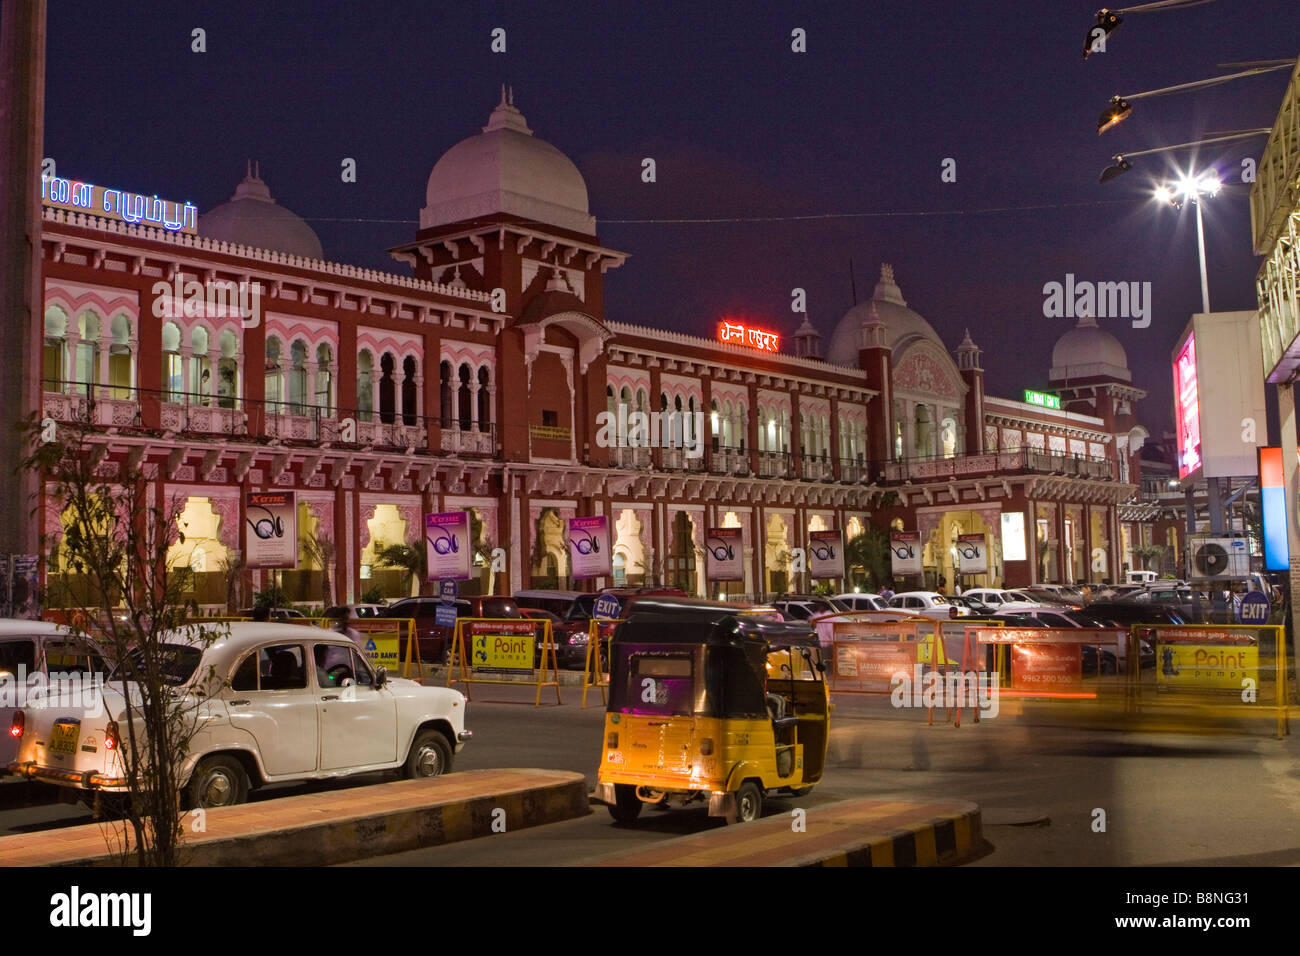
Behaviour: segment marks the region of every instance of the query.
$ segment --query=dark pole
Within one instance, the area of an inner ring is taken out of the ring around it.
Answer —
[[[24,456],[24,445],[13,425],[41,406],[41,339],[36,330],[42,327],[43,299],[41,277],[41,209],[38,188],[42,158],[44,105],[46,0],[3,0],[0,9],[0,190],[6,198],[6,215],[0,217],[0,357],[5,371],[0,376],[0,480],[6,488],[0,496],[0,553],[37,554],[40,516],[34,514],[38,484],[34,475],[25,472],[14,477]]]

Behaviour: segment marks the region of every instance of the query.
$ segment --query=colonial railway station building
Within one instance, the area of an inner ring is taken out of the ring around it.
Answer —
[[[614,579],[603,584],[669,583],[705,595],[704,531],[713,525],[744,528],[746,578],[728,591],[758,597],[814,584],[791,573],[790,553],[814,530],[839,528],[849,538],[871,525],[921,531],[928,584],[953,580],[956,535],[986,533],[993,566],[967,584],[1101,581],[1136,566],[1132,549],[1149,541],[1152,509],[1141,504],[1139,399],[1118,340],[1086,318],[1062,335],[1053,352],[1044,395],[1025,401],[987,394],[978,347],[968,332],[951,351],[927,320],[909,308],[892,267],[884,265],[871,297],[843,315],[825,345],[808,321],[779,342],[698,315],[699,336],[622,323],[605,311],[604,287],[628,256],[601,243],[582,176],[566,155],[534,135],[521,112],[504,95],[482,131],[448,150],[432,169],[415,237],[392,252],[401,275],[327,261],[311,226],[278,203],[252,166],[229,202],[200,216],[191,232],[52,206],[44,210],[44,415],[60,422],[88,421],[104,451],[103,474],[144,473],[165,501],[184,502],[185,536],[171,557],[195,570],[196,599],[213,610],[249,600],[271,572],[239,570],[249,526],[242,511],[246,491],[297,491],[300,560],[279,582],[299,602],[346,601],[408,593],[407,579],[375,561],[383,544],[421,543],[424,512],[470,509],[480,575],[468,592],[570,586],[565,518],[605,513],[614,529]],[[598,412],[702,411],[705,435],[700,456],[679,448],[605,447],[598,440]],[[50,603],[85,599],[54,547],[44,570]],[[46,491],[45,532],[56,545],[65,517]],[[252,315],[219,294],[229,284],[255,291]],[[1022,540],[1002,542],[1003,515],[1020,515]],[[504,550],[504,571],[492,569],[496,548]]]

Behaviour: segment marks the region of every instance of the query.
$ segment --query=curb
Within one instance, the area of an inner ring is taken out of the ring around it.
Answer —
[[[896,801],[853,799],[806,811],[806,830],[795,832],[788,814],[775,815],[753,823],[728,826],[658,844],[650,848],[589,861],[595,866],[668,866],[754,867],[759,866],[823,867],[929,867],[962,865],[983,855],[990,849],[983,837],[980,807],[969,802],[915,803]]]
[[[190,833],[192,813],[182,818],[182,866],[324,866],[476,838],[494,833],[493,824],[504,822],[505,832],[589,815],[584,775],[568,772],[524,769],[461,772],[427,780],[398,781],[318,794],[303,795],[207,811],[202,835]],[[107,848],[114,835],[106,823],[60,829],[53,841],[48,834],[0,837],[0,865],[117,866],[120,860]],[[505,810],[503,822],[496,810]]]

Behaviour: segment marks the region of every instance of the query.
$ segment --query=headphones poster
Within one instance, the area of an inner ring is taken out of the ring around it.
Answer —
[[[842,531],[836,530],[809,531],[808,568],[811,577],[818,580],[841,579],[845,577],[844,547]]]
[[[958,570],[960,574],[988,573],[988,562],[985,535],[979,532],[978,534],[958,534],[956,547],[958,560]]]
[[[461,510],[456,512],[425,514],[425,536],[428,580],[469,580],[471,576],[471,566],[472,550],[469,546],[470,531],[469,522],[469,512]]]
[[[248,492],[245,497],[246,535],[246,565],[251,568],[296,568],[298,543],[296,493],[292,491],[270,491],[266,492]]]
[[[610,553],[608,520],[606,515],[568,518],[569,551],[572,579],[592,578],[612,575],[612,565]]]
[[[743,560],[744,552],[743,529],[739,527],[726,527],[724,528],[707,528],[705,540],[707,577],[709,581],[744,581]]]
[[[892,531],[890,535],[891,561],[892,574],[896,576],[907,575],[920,575],[923,571],[923,563],[920,531]]]

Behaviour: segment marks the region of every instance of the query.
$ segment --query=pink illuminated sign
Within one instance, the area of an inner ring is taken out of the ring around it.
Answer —
[[[1174,365],[1175,402],[1179,475],[1181,480],[1202,466],[1195,337],[1190,335],[1176,359]]]
[[[772,352],[779,352],[779,335],[742,324],[724,321],[719,324],[718,337],[721,342],[745,345],[760,350]]]

